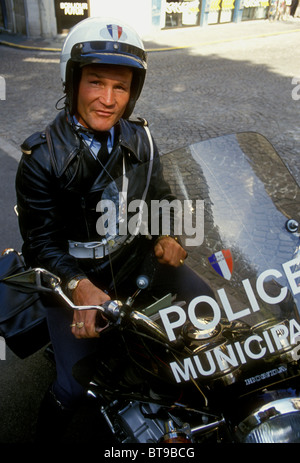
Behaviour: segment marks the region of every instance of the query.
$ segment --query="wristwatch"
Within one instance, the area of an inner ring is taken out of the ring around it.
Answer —
[[[79,283],[79,281],[87,277],[83,276],[80,276],[82,277],[77,277],[73,278],[68,282],[67,287],[68,291],[73,292],[77,287]]]

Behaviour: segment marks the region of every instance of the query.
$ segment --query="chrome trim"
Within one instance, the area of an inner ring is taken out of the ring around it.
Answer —
[[[149,334],[157,336],[160,340],[168,344],[170,344],[170,342],[165,332],[154,322],[148,317],[142,313],[137,311],[133,311],[130,315],[130,318],[135,326],[144,328]]]
[[[257,427],[262,424],[274,418],[292,413],[300,413],[300,398],[285,398],[279,400],[273,401],[266,404],[257,409],[250,415],[239,424],[237,428],[237,434],[240,440],[244,438],[252,431]]]

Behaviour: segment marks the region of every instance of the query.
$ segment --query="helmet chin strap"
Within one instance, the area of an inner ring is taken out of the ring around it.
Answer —
[[[64,100],[66,99],[66,95],[64,95],[60,98],[59,98],[55,105],[55,109],[59,111],[65,108],[66,104],[66,101],[64,105],[65,106],[59,107],[59,103]]]
[[[93,136],[98,132],[90,128],[84,127],[81,123],[80,125],[75,123],[73,115],[74,117],[75,116],[78,122],[78,118],[76,114],[70,114],[69,112],[70,117],[70,121],[74,130],[74,131],[79,132],[79,131],[88,135],[89,136]]]

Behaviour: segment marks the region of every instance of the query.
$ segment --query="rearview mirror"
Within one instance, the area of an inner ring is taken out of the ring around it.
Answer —
[[[3,282],[10,285],[16,286],[21,289],[25,292],[52,292],[58,287],[60,287],[61,282],[60,278],[59,278],[50,272],[40,268],[34,268],[36,269],[31,269],[24,272],[9,276],[1,280]]]

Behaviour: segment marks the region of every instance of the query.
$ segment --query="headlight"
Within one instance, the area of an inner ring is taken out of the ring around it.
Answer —
[[[300,398],[286,398],[280,400],[274,401],[267,404],[256,410],[239,425],[237,431],[237,435],[238,441],[245,443],[300,443]]]

